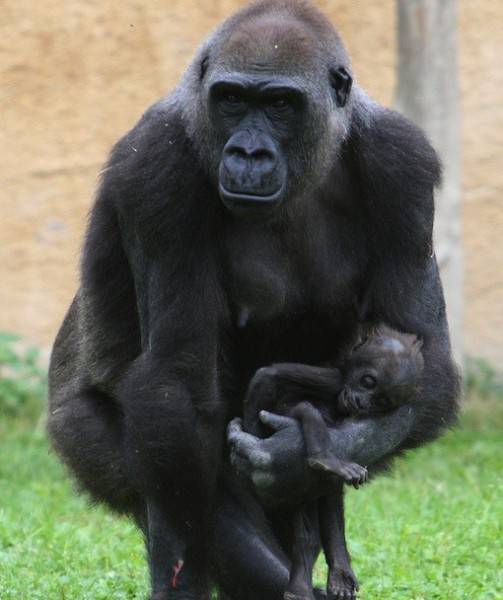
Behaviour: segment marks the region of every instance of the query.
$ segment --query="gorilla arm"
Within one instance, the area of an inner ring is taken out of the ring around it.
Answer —
[[[369,289],[369,300],[372,320],[382,320],[403,331],[413,331],[424,339],[423,351],[425,366],[421,391],[416,400],[385,415],[364,419],[347,419],[339,426],[331,429],[332,449],[336,457],[369,466],[371,472],[383,467],[394,456],[409,448],[415,447],[434,439],[447,427],[455,421],[459,388],[458,376],[450,358],[450,349],[443,297],[435,257],[427,257],[421,267],[407,265],[407,271],[400,273],[396,266],[386,265],[376,271]],[[242,431],[240,421],[235,419],[229,426],[228,439],[231,446],[231,461],[238,471],[252,480],[259,495],[265,503],[280,503],[295,496],[301,498],[312,494],[313,490],[323,484],[319,474],[307,467],[305,446],[300,426],[294,419],[262,412],[261,419],[275,431],[268,439],[258,439]]]
[[[60,400],[73,408],[56,413],[66,420],[53,435],[69,439],[67,452],[81,471],[76,474],[83,481],[111,479],[119,460],[124,475],[121,486],[137,499],[136,512],[146,535],[154,593],[169,587],[174,569],[183,560],[183,570],[178,577],[178,589],[205,590],[209,585],[208,562],[204,532],[209,526],[209,500],[214,493],[224,432],[224,419],[217,378],[218,341],[215,329],[219,307],[211,240],[207,225],[211,203],[196,204],[205,179],[179,177],[186,165],[196,163],[177,112],[162,103],[150,109],[135,128],[117,144],[108,163],[89,224],[83,258],[77,337],[83,350],[68,395]],[[125,493],[110,486],[98,488],[99,498],[117,506],[116,496]],[[118,438],[113,440],[100,414],[110,414]],[[68,419],[83,415],[75,427],[79,435],[69,436]],[[59,396],[61,385],[55,380],[52,393]],[[98,462],[96,456],[112,457]],[[88,380],[81,385],[82,371]],[[64,362],[66,352],[57,351]],[[89,470],[88,463],[100,467]]]
[[[459,378],[451,359],[450,344],[442,289],[435,257],[431,253],[434,208],[433,189],[440,181],[440,167],[436,154],[420,129],[396,112],[377,106],[361,94],[355,97],[350,134],[341,158],[348,175],[348,186],[345,193],[361,206],[370,251],[366,270],[364,295],[365,319],[374,322],[384,322],[396,329],[417,334],[423,339],[424,370],[421,390],[412,402],[386,415],[360,420],[348,420],[331,431],[334,454],[342,459],[369,466],[371,472],[385,466],[393,456],[434,439],[456,420],[459,391]],[[298,424],[288,418],[263,415],[276,432],[265,440],[256,439],[242,432],[238,421],[234,421],[229,428],[231,459],[238,471],[250,477],[262,498],[278,501],[295,493],[301,494],[319,484],[319,476],[306,467],[304,442]]]

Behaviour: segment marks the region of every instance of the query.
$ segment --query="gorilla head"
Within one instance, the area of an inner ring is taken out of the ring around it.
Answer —
[[[279,205],[304,196],[309,182],[310,189],[320,186],[349,127],[351,79],[347,54],[336,32],[326,18],[311,5],[300,1],[261,2],[246,8],[226,21],[201,48],[179,89],[186,122],[201,159],[223,202],[232,213],[247,216],[269,214]]]

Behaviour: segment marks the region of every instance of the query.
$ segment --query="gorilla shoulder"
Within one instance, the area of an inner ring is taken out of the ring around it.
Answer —
[[[355,103],[348,145],[350,160],[361,184],[359,191],[367,209],[373,216],[369,221],[375,233],[388,240],[385,246],[392,246],[395,241],[408,254],[424,259],[431,253],[434,207],[434,190],[441,182],[441,167],[438,156],[422,130],[407,118],[395,111],[381,106],[365,97],[363,103],[359,98]]]
[[[104,201],[113,203],[119,213],[133,217],[139,211],[142,219],[154,214],[163,207],[169,206],[170,202],[183,196],[188,202],[200,188],[194,182],[205,182],[204,175],[198,168],[199,162],[193,145],[189,137],[175,95],[171,95],[155,103],[144,113],[135,126],[116,143],[104,168],[97,202]]]

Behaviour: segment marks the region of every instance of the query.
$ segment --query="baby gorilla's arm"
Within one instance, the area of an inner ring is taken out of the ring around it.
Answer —
[[[341,375],[339,369],[317,367],[294,363],[281,363],[262,368],[257,371],[249,384],[244,404],[243,423],[244,430],[260,437],[265,433],[258,418],[260,411],[265,410],[273,412],[285,412],[281,409],[280,402],[286,400],[292,405],[308,397],[335,402],[335,399],[341,388]]]

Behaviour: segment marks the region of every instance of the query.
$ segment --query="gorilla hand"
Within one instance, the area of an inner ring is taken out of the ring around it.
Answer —
[[[269,505],[300,501],[327,493],[334,477],[308,467],[303,434],[297,420],[261,410],[260,417],[261,421],[272,429],[273,433],[269,438],[261,439],[243,431],[240,419],[235,419],[228,425],[228,441],[231,447],[231,461],[236,471],[253,482],[257,494],[264,503]],[[362,465],[375,465],[400,448],[403,441],[410,433],[415,417],[415,406],[405,405],[388,413],[373,418],[361,419],[348,418],[330,431],[331,443],[331,452],[340,459],[355,462]]]
[[[231,463],[240,475],[251,480],[261,501],[268,505],[280,504],[304,499],[318,490],[322,492],[322,482],[328,480],[326,476],[308,466],[306,459],[306,452],[302,430],[297,420],[265,411],[261,411],[260,416],[261,421],[272,429],[273,433],[269,438],[261,439],[243,431],[241,418],[237,418],[231,421],[228,427],[228,440],[231,452]]]

